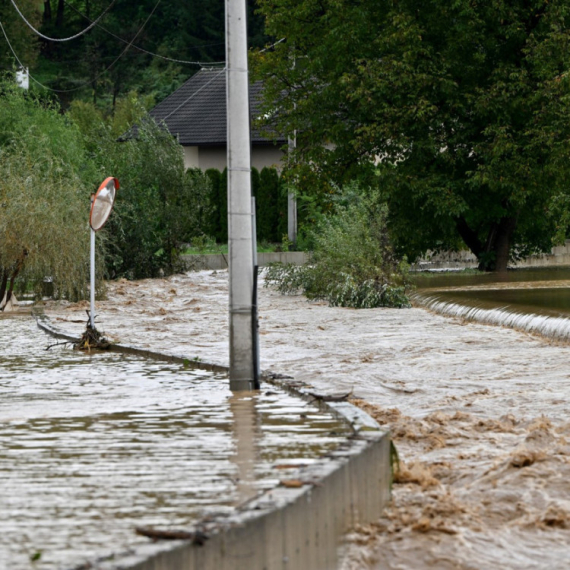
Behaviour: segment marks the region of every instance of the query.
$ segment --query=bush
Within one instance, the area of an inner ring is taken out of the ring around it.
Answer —
[[[211,179],[200,171],[194,170],[185,171],[182,148],[171,134],[148,117],[142,103],[138,103],[134,95],[130,93],[124,114],[118,118],[105,118],[89,103],[76,103],[71,107],[70,115],[83,133],[85,145],[98,167],[93,182],[94,187],[107,176],[117,176],[120,186],[114,212],[102,233],[106,235],[108,244],[107,269],[110,277],[124,276],[131,279],[153,277],[181,270],[180,253],[185,244],[203,233],[211,222]],[[115,135],[129,117],[140,119],[135,135],[122,142],[117,141]]]
[[[276,169],[264,167],[261,171],[259,189],[259,195],[257,201],[257,231],[258,239],[262,241],[273,242],[277,242],[281,240],[282,236],[278,234],[278,207],[279,185],[279,176]]]
[[[45,277],[51,278],[56,296],[76,299],[86,296],[89,260],[89,234],[88,225],[90,188],[86,181],[95,170],[84,149],[80,131],[59,112],[57,105],[40,99],[16,87],[11,83],[0,83],[0,166],[2,173],[0,184],[0,287],[0,303],[5,293],[10,295],[19,280],[18,290],[32,285],[38,292]]]
[[[410,307],[406,292],[408,287],[407,276],[407,264],[396,259],[393,252],[386,227],[387,208],[374,196],[365,196],[355,187],[346,188],[342,201],[337,199],[336,213],[320,221],[311,236],[314,247],[310,263],[304,266],[274,265],[269,268],[266,275],[266,284],[275,284],[280,292],[289,294],[301,291],[310,299],[325,299],[333,306],[368,308],[385,306],[396,307]]]
[[[111,255],[108,262],[108,268],[112,277],[123,276],[133,279],[169,274],[181,270],[180,255],[183,246],[201,233],[210,214],[209,197],[211,186],[209,178],[198,170],[185,171],[182,149],[176,140],[164,129],[151,120],[145,120],[139,128],[137,137],[122,143],[113,143],[114,157],[105,157],[109,174],[117,177],[121,185],[117,198],[115,214],[110,218],[108,237]]]
[[[213,168],[205,170],[205,175],[209,178],[211,187],[209,216],[206,224],[203,233],[215,239],[219,235],[221,230],[220,225],[220,207],[219,203],[220,195],[221,173],[219,170]]]
[[[253,166],[251,172],[251,195],[256,198],[256,211],[257,237],[259,242],[277,242],[281,240],[279,212],[279,175],[277,169],[264,167],[260,172]],[[204,226],[204,233],[215,238],[218,243],[226,243],[228,239],[227,216],[227,204],[228,200],[227,191],[228,178],[226,169],[222,172],[215,169],[208,169],[205,173],[212,181],[211,216]],[[284,214],[285,233],[287,233],[287,205],[285,196],[285,207]]]

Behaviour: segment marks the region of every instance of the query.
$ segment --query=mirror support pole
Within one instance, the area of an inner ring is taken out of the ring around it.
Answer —
[[[95,319],[95,232],[91,227],[90,230],[90,297],[90,325],[93,330],[95,327],[94,319]]]

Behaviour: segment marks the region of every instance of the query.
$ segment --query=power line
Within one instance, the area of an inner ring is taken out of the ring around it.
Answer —
[[[269,50],[274,48],[277,45],[285,41],[287,39],[285,38],[281,38],[281,39],[268,46],[260,51],[260,53],[263,53]]]
[[[162,0],[158,0],[147,18],[135,35],[132,40],[112,63],[103,71],[95,77],[73,88],[67,89],[55,89],[47,86],[42,83],[29,74],[29,76],[34,82],[48,90],[59,93],[66,93],[78,90],[96,81],[114,66],[123,56],[128,50],[136,39],[140,34],[156,10],[161,1]],[[13,55],[21,67],[25,68],[25,66],[18,57],[11,44],[3,26],[0,21],[0,27]]]
[[[190,61],[171,58],[152,52],[135,45],[132,45],[132,47],[146,54],[171,62],[192,65],[202,65],[206,62],[194,61]],[[124,43],[128,43],[127,41],[96,22],[92,22],[89,17],[82,13],[73,6],[67,2],[64,3],[70,7],[70,8],[86,20],[95,24],[101,29],[116,39]],[[192,48],[196,48],[211,47],[225,44],[225,42],[217,42],[219,43],[205,44],[197,46],[189,46]],[[226,63],[224,62],[214,62],[217,63]]]
[[[0,22],[0,28],[4,36],[13,55],[20,66],[24,69],[26,69],[26,67],[21,61],[12,46],[6,33],[1,21]],[[28,72],[28,76],[36,83],[42,87],[49,90],[56,91],[45,85],[36,79],[30,74]]]
[[[29,28],[40,37],[43,39],[54,42],[66,42],[74,39],[81,36],[95,26],[111,8],[115,4],[116,0],[112,0],[110,5],[102,12],[98,18],[94,21],[86,28],[80,32],[72,36],[65,38],[52,38],[47,36],[43,34],[32,25],[26,18],[20,10],[15,0],[11,0],[11,2],[14,7],[19,15]]]

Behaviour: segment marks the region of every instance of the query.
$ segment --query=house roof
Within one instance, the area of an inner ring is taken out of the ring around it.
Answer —
[[[171,134],[178,137],[179,143],[184,146],[225,145],[227,140],[226,105],[226,69],[201,69],[179,88],[150,111],[150,115],[159,123],[165,123]],[[250,85],[250,112],[252,119],[257,117],[262,86],[260,81]],[[282,137],[269,138],[258,129],[253,129],[251,134],[252,144],[272,144],[276,142],[282,144],[287,140]]]

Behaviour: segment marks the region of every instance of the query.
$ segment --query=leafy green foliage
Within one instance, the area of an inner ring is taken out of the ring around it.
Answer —
[[[22,62],[27,66],[32,67],[36,62],[39,54],[40,46],[38,38],[17,15],[13,7],[9,1],[4,0],[0,4],[0,20],[14,50]],[[2,34],[0,53],[0,69],[7,70],[18,69],[18,64],[9,48],[3,35]],[[27,15],[28,19],[33,25],[38,26],[41,22],[41,14],[38,8],[38,2],[35,0],[22,0],[17,3]]]
[[[256,212],[257,238],[259,242],[270,242],[274,243],[280,241],[282,234],[279,234],[280,224],[279,198],[280,186],[280,179],[278,171],[274,168],[263,167],[261,173],[253,166],[251,172],[251,186],[252,196],[256,198]],[[226,243],[228,239],[227,218],[227,168],[222,172],[215,169],[207,169],[204,174],[209,178],[212,188],[210,199],[210,216],[202,225],[203,233],[215,238],[219,243]],[[287,231],[287,225],[286,197],[284,214],[285,220],[285,234]]]
[[[277,169],[264,167],[261,172],[257,200],[257,236],[259,241],[278,242],[281,237],[278,233],[278,207],[279,177]]]
[[[309,298],[320,298],[328,300],[331,306],[366,308],[385,306],[398,307],[409,307],[409,301],[406,295],[407,279],[407,265],[397,262],[390,245],[386,224],[386,207],[378,205],[378,201],[364,196],[353,188],[344,191],[350,200],[337,204],[335,214],[323,219],[314,231],[313,239],[314,249],[310,263],[303,266],[282,265],[278,264],[270,267],[266,275],[266,284],[275,284],[280,292],[288,294],[301,291]]]
[[[200,172],[193,171],[185,172],[181,147],[169,133],[149,119],[139,127],[137,137],[122,143],[109,142],[111,153],[106,153],[105,164],[111,173],[119,179],[121,187],[114,216],[110,222],[108,235],[112,254],[109,265],[111,275],[124,275],[130,278],[154,277],[162,273],[171,273],[180,269],[179,254],[183,245],[199,234],[209,212],[208,200],[210,189],[209,180]]]
[[[279,242],[283,237],[288,235],[288,193],[290,189],[290,185],[284,176],[281,176],[279,180],[277,203],[277,234],[276,236]]]
[[[110,277],[124,276],[131,278],[153,277],[174,272],[181,268],[180,254],[186,243],[203,233],[203,229],[211,218],[210,198],[211,192],[210,178],[196,170],[185,171],[182,148],[170,134],[147,116],[144,103],[131,94],[125,104],[125,113],[106,120],[93,104],[77,101],[72,104],[69,114],[83,132],[84,144],[91,154],[91,160],[96,166],[93,183],[95,187],[108,175],[118,178],[120,185],[114,212],[104,230],[108,246],[107,267]],[[115,135],[134,117],[139,124],[134,135],[119,143]]]
[[[115,110],[117,102],[126,94],[134,90],[157,101],[164,99],[199,69],[199,65],[184,62],[223,62],[225,58],[225,19],[223,2],[207,0],[187,0],[183,2],[161,2],[153,13],[157,0],[140,0],[136,2],[116,2],[98,25],[82,36],[70,42],[58,43],[41,40],[24,24],[8,0],[0,2],[0,18],[19,57],[31,70],[32,75],[49,88],[59,90],[57,96],[62,107],[66,108],[75,99],[90,100],[106,111]],[[22,12],[47,36],[58,38],[74,35],[85,28],[109,6],[109,0],[17,0]],[[248,24],[249,42],[250,46],[261,46],[265,41],[263,17],[255,13],[255,6],[251,2],[248,8]],[[3,39],[0,48],[0,66],[12,70],[14,58]]]
[[[266,112],[279,107],[280,113],[271,115],[280,133],[297,134],[297,148],[291,157],[300,193],[327,193],[326,185],[357,179],[366,184],[379,184],[389,207],[389,224],[399,252],[415,257],[429,249],[457,248],[462,242],[478,256],[481,269],[504,269],[510,257],[548,249],[557,226],[565,223],[551,204],[554,197],[559,208],[568,192],[568,157],[570,153],[569,76],[570,6],[565,0],[501,0],[490,3],[437,0],[392,2],[388,0],[323,0],[259,0],[260,11],[266,18],[267,31],[276,38],[287,37],[287,41],[253,57],[258,75],[265,80]]]
[[[220,221],[220,201],[222,198],[222,194],[220,190],[221,178],[221,172],[216,169],[213,168],[205,170],[205,174],[209,179],[211,187],[211,205],[208,219],[203,232],[208,236],[215,238],[220,235],[221,230]]]
[[[88,161],[82,146],[79,131],[59,113],[56,105],[47,105],[8,83],[1,83],[0,121],[3,135],[0,151],[0,165],[3,174],[0,184],[0,300],[14,289],[16,277],[39,289],[45,277],[52,279],[56,296],[76,299],[85,296],[89,255],[89,235],[87,223],[89,210]]]
[[[227,168],[221,173],[217,199],[219,227],[219,233],[215,236],[218,242],[227,243],[228,239],[228,199],[227,195],[228,181],[228,174]]]

